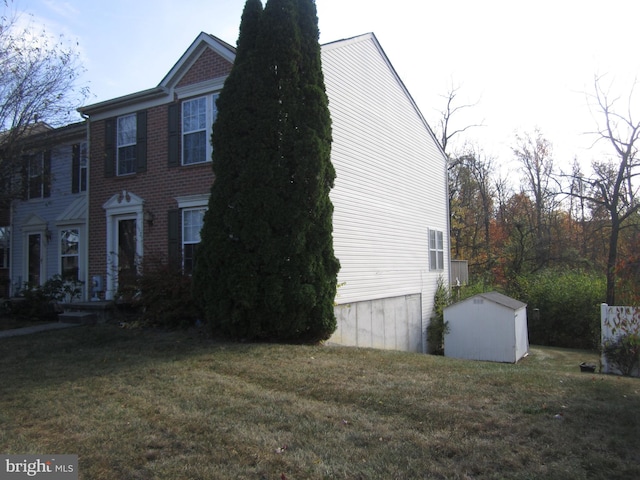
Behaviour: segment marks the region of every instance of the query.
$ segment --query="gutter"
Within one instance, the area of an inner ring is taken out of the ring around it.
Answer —
[[[124,107],[131,105],[138,104],[145,101],[149,101],[168,96],[168,89],[164,87],[154,87],[154,88],[119,97],[83,107],[78,108],[77,110],[85,119],[89,116]]]

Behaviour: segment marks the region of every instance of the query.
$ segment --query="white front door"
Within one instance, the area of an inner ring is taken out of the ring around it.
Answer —
[[[27,281],[30,286],[39,286],[42,284],[43,276],[43,262],[42,255],[43,251],[42,238],[42,233],[28,233],[27,248]]]
[[[134,289],[137,275],[137,221],[134,216],[133,218],[117,218],[117,235],[116,282],[119,290],[124,293]]]
[[[131,289],[135,287],[135,279],[139,269],[143,253],[143,235],[144,231],[143,212],[144,200],[131,192],[124,191],[111,197],[103,206],[106,212],[107,228],[107,276],[105,299],[110,300],[115,299],[118,293],[122,294],[126,292],[132,293]]]

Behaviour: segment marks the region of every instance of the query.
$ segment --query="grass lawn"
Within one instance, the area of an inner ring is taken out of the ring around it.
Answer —
[[[109,324],[0,339],[0,454],[78,454],[80,479],[410,479],[640,479],[640,380],[579,372],[581,361],[598,362],[595,353],[534,347],[529,356],[516,365],[463,361],[425,355],[340,347],[215,343],[199,333],[122,330]]]

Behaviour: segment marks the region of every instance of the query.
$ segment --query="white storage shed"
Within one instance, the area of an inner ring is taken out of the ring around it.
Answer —
[[[497,292],[488,292],[479,294],[444,308],[444,319],[448,324],[448,331],[445,335],[444,342],[444,352],[447,357],[476,360],[515,363],[527,353],[529,345],[528,338],[526,304],[517,300]]]

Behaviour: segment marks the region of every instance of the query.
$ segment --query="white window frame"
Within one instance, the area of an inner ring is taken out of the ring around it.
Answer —
[[[181,224],[180,226],[181,244],[180,246],[181,250],[182,266],[184,270],[184,247],[185,243],[184,226],[185,225],[184,218],[184,212],[191,210],[202,210],[206,212],[208,208],[209,194],[198,194],[176,197],[177,204],[181,212],[180,217]]]
[[[433,229],[429,229],[429,267],[431,271],[444,271],[444,234],[442,230]]]
[[[82,280],[80,261],[81,263],[81,254],[80,256],[82,245],[82,233],[79,227],[61,227],[59,231],[60,265],[59,270],[64,279],[68,280],[64,275],[64,259],[74,257],[76,258],[77,270],[77,282]],[[77,235],[77,245],[75,253],[65,253],[63,250],[63,239],[65,232],[69,232],[72,231]]]
[[[190,165],[195,165],[210,162],[212,154],[212,148],[210,140],[212,131],[212,126],[217,116],[217,112],[216,101],[219,95],[216,93],[187,99],[182,102],[181,109],[181,163],[183,166]],[[185,139],[187,135],[194,134],[194,133],[205,132],[205,157],[203,161],[186,162],[185,147],[186,144]],[[185,130],[185,109],[188,104],[203,100],[205,103],[205,124],[204,128],[200,128],[189,130]]]
[[[118,176],[122,176],[134,174],[136,173],[136,167],[135,163],[136,161],[135,154],[132,170],[133,171],[121,172],[120,152],[122,148],[135,147],[137,143],[137,115],[135,114],[124,115],[117,118],[116,133],[116,167]],[[134,125],[132,138],[127,139],[121,138],[121,124],[125,119],[129,119],[133,117],[133,125]]]
[[[204,215],[207,209],[207,206],[199,206],[201,207],[190,208],[186,208],[181,210],[181,220],[182,224],[181,228],[182,246],[182,254],[183,270],[185,267],[185,263],[186,258],[185,251],[187,245],[197,245],[201,243],[201,239],[200,234],[202,227],[204,223]],[[202,218],[200,225],[200,229],[195,236],[196,238],[187,239],[187,223],[185,219],[186,214],[190,214],[194,212],[201,212]],[[189,273],[192,273],[193,269],[193,265],[192,265]]]

